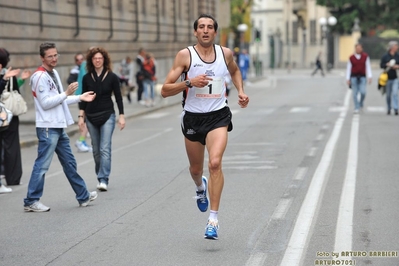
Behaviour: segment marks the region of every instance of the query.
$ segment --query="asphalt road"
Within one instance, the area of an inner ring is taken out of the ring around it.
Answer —
[[[23,185],[13,187],[13,193],[0,196],[0,265],[283,265],[399,265],[399,231],[398,222],[399,182],[398,173],[399,144],[398,140],[399,117],[385,114],[384,101],[373,83],[369,87],[364,112],[354,116],[351,95],[338,71],[323,78],[319,76],[311,78],[309,73],[303,71],[287,75],[281,73],[253,83],[245,89],[251,100],[248,109],[240,109],[236,101],[236,93],[232,93],[229,104],[233,113],[234,130],[229,134],[229,144],[224,157],[225,186],[219,216],[220,228],[218,241],[203,240],[203,235],[208,214],[200,213],[193,198],[195,187],[189,175],[179,117],[182,108],[177,105],[129,119],[123,131],[116,130],[113,140],[112,171],[108,192],[100,193],[98,199],[86,208],[80,208],[55,156],[47,176],[42,202],[52,208],[49,213],[23,213],[23,203],[29,177],[36,154],[36,146],[22,149],[24,168]],[[91,154],[76,153],[79,171],[92,191],[97,186]]]

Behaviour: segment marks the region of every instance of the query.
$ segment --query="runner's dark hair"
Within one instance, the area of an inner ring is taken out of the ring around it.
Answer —
[[[212,16],[208,14],[201,14],[194,23],[194,30],[197,30],[198,26],[198,23],[199,19],[203,18],[207,18],[212,19],[214,23],[214,28],[216,32],[218,28],[218,24],[215,18]]]

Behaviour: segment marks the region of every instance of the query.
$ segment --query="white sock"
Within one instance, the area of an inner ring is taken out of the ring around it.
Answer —
[[[210,210],[209,220],[216,220],[217,222],[218,218],[218,211]]]
[[[205,190],[205,186],[203,182],[202,182],[200,186],[197,186],[197,191],[204,191]]]

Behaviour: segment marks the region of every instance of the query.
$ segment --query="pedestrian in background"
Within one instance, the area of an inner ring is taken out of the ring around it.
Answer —
[[[68,77],[67,82],[68,85],[74,82],[77,82],[78,80],[78,76],[80,71],[80,67],[83,61],[84,61],[84,57],[82,53],[76,53],[74,57],[75,65],[70,71],[70,73]]]
[[[68,104],[77,103],[81,101],[91,101],[97,96],[92,92],[87,92],[81,95],[73,95],[78,87],[77,81],[69,85],[64,92],[61,80],[55,68],[58,62],[59,55],[56,47],[54,43],[42,43],[40,46],[40,56],[42,64],[35,72],[32,76],[30,82],[34,99],[36,115],[36,132],[38,139],[38,155],[35,161],[30,179],[26,198],[24,200],[24,210],[28,212],[45,212],[51,209],[39,201],[43,193],[45,179],[45,175],[49,168],[55,151],[61,164],[64,172],[70,184],[76,195],[76,199],[81,207],[86,207],[89,203],[97,198],[97,191],[89,192],[83,179],[77,172],[77,166],[76,161],[70,146],[70,141],[65,129],[68,125],[75,123],[69,111]]]
[[[76,53],[74,57],[75,63],[76,65],[71,69],[70,74],[67,80],[68,85],[79,80],[79,74],[81,71],[81,69],[85,67],[85,59],[82,53]],[[75,144],[76,148],[77,146],[78,152],[91,152],[92,148],[87,144],[86,139],[88,132],[87,127],[85,126],[80,130],[80,134],[78,139],[76,140]],[[75,93],[75,95],[80,95],[82,92],[81,87],[80,89],[81,85],[79,83],[78,88],[78,89]]]
[[[136,58],[136,70],[137,68],[136,77],[136,83],[138,87],[137,92],[137,102],[143,105],[145,105],[145,101],[142,100],[142,95],[144,90],[143,83],[144,76],[143,73],[143,63],[145,60],[146,54],[146,50],[145,52],[144,48],[140,48],[138,54]]]
[[[232,115],[227,103],[225,81],[225,77],[230,73],[238,92],[238,104],[243,108],[247,107],[249,100],[248,96],[244,93],[242,78],[241,74],[230,49],[214,44],[217,33],[218,24],[212,16],[203,13],[194,23],[194,34],[197,39],[197,44],[190,46],[179,51],[162,87],[162,97],[168,97],[183,92],[183,111],[181,115],[181,122],[182,132],[185,138],[185,146],[190,165],[189,170],[196,187],[197,208],[202,212],[206,212],[209,204],[207,195],[208,185],[208,180],[203,174],[205,148],[209,155],[208,166],[210,175],[209,182],[210,212],[204,235],[206,239],[218,239],[218,231],[219,227],[218,216],[220,201],[224,183],[224,177],[222,169],[222,158],[228,141],[228,132],[232,130]],[[182,81],[176,82],[180,77]]]
[[[8,186],[20,184],[22,175],[22,164],[20,143],[19,136],[19,117],[14,114],[7,130],[0,132],[0,151],[3,151],[4,157],[0,161],[4,162],[4,175]],[[0,75],[1,84],[0,85],[0,96],[4,90],[10,91],[14,90],[20,93],[19,89],[26,79],[30,77],[31,72],[27,70],[23,71],[19,80],[17,77],[20,73],[20,69],[12,70],[11,67],[6,70],[7,65],[10,60],[10,53],[4,48],[0,48],[0,64],[2,69],[3,67],[6,72]]]
[[[126,95],[127,98],[129,103],[131,103],[131,98],[130,91],[131,93],[133,87],[131,83],[131,75],[133,71],[132,66],[132,61],[131,59],[128,55],[126,58],[122,60],[119,69],[119,78],[121,86],[122,94],[122,96]]]
[[[143,81],[143,87],[145,103],[146,106],[149,107],[153,106],[155,102],[154,89],[154,84],[156,80],[156,75],[155,77],[156,71],[155,60],[152,54],[148,53],[145,58],[142,65]]]
[[[119,78],[116,74],[112,72],[111,65],[111,60],[107,51],[99,46],[90,50],[86,57],[87,61],[87,73],[83,79],[83,92],[95,91],[97,97],[91,102],[83,102],[80,104],[79,121],[79,126],[83,126],[85,119],[91,137],[95,167],[95,171],[98,182],[97,189],[101,191],[108,191],[109,178],[111,170],[111,157],[112,153],[111,149],[113,132],[115,127],[116,119],[112,95],[114,95],[118,107],[119,113],[118,125],[121,131],[125,127],[125,123],[122,94],[121,94]]]
[[[321,58],[322,53],[320,52],[319,52],[316,58],[315,65],[316,65],[316,69],[313,71],[311,75],[314,76],[319,69],[321,71],[321,75],[324,76],[324,72],[322,67]]]
[[[397,52],[398,50],[398,42],[394,41],[390,41],[388,44],[389,48],[387,53],[382,56],[380,63],[380,67],[386,70],[388,76],[388,80],[385,87],[387,107],[387,114],[390,115],[392,107],[394,109],[395,115],[398,115],[398,95],[399,83],[397,74],[397,70],[399,67],[399,56]]]
[[[250,59],[248,53],[246,49],[243,49],[241,53],[239,55],[238,59],[239,63],[238,64],[242,75],[242,79],[245,83],[247,80],[247,76],[250,65]]]
[[[346,78],[347,84],[351,87],[353,95],[354,107],[354,113],[358,113],[360,109],[362,109],[364,104],[364,100],[366,96],[366,83],[368,80],[368,84],[371,84],[372,78],[372,74],[370,62],[370,59],[367,53],[363,52],[363,48],[361,44],[355,44],[355,53],[349,57],[347,65]],[[359,93],[360,95],[360,102],[359,99]]]

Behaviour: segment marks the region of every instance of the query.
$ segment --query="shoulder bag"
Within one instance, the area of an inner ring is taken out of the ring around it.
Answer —
[[[10,79],[7,83],[6,88],[8,87],[8,89],[4,89],[3,93],[1,94],[1,98],[0,100],[4,105],[5,108],[11,111],[14,116],[18,116],[27,112],[27,104],[21,95],[17,90],[13,90],[13,81],[11,77]],[[10,84],[9,88],[8,84]]]

